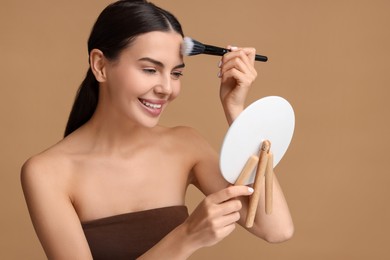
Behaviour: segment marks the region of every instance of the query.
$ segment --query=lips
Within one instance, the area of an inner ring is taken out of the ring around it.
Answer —
[[[148,100],[139,98],[139,100],[143,106],[144,107],[145,107],[148,112],[154,116],[158,116],[161,113],[163,105],[167,102],[163,100]]]
[[[161,104],[157,104],[151,103],[145,100],[141,100],[141,102],[144,106],[154,109],[158,109],[162,107],[162,106]]]

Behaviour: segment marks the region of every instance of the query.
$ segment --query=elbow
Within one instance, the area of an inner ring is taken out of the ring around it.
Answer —
[[[273,244],[280,243],[290,240],[293,237],[294,233],[294,226],[292,225],[289,227],[287,227],[277,231],[270,232],[264,236],[264,240],[268,242]]]

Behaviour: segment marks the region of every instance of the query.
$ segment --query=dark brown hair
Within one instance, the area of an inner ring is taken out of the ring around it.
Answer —
[[[111,4],[104,9],[97,19],[92,29],[88,42],[88,54],[94,49],[100,49],[107,59],[114,60],[118,57],[122,50],[126,48],[138,36],[145,33],[156,31],[169,31],[173,30],[183,36],[183,32],[180,24],[176,18],[169,12],[149,2],[141,0],[122,0]],[[79,88],[65,129],[64,137],[76,130],[90,119],[95,111],[97,106],[99,94],[99,84],[92,72],[91,68],[89,68],[84,79]]]

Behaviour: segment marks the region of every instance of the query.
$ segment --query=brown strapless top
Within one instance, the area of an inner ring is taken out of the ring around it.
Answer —
[[[188,210],[186,206],[172,206],[128,213],[90,221],[81,223],[90,248],[94,260],[108,259],[112,260],[127,259],[135,259],[140,256],[152,247],[171,231],[179,225],[183,223],[188,216]]]

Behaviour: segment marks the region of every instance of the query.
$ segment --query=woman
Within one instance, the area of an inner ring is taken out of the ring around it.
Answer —
[[[230,186],[221,176],[218,166],[218,156],[206,141],[193,130],[186,127],[168,128],[158,125],[159,117],[169,103],[177,97],[180,91],[180,81],[184,68],[183,58],[180,51],[183,38],[183,33],[180,24],[172,14],[146,1],[119,1],[110,5],[100,14],[93,28],[88,43],[90,69],[81,85],[69,118],[64,139],[45,151],[29,159],[22,168],[21,179],[25,196],[33,224],[48,259],[185,259],[198,249],[215,244],[231,233],[237,223],[242,224],[245,219],[249,196],[253,190],[246,186]],[[232,123],[244,107],[244,101],[251,84],[256,77],[254,66],[255,49],[249,48],[231,48],[231,52],[223,57],[220,64],[221,100],[228,122]],[[280,187],[275,178],[273,214],[268,216],[258,209],[254,227],[248,231],[270,242],[279,242],[288,239],[293,234],[293,227],[289,211]],[[184,205],[185,193],[189,184],[193,184],[207,196],[189,216]],[[261,200],[259,207],[263,208],[265,201]]]

